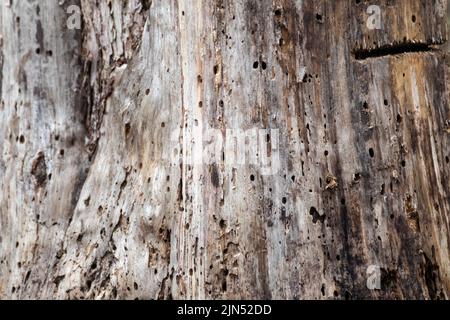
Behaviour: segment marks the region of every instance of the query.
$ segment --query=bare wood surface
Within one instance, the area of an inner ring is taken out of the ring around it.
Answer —
[[[366,27],[368,1],[230,1],[80,1],[4,1],[0,4],[1,66],[0,142],[0,298],[161,298],[267,298],[271,299],[448,298],[450,294],[449,220],[450,206],[450,114],[445,54],[439,46],[446,43],[446,1],[371,1],[382,9],[382,30],[371,30]],[[67,30],[67,8],[71,3],[82,6],[83,30]],[[372,265],[381,267],[381,290],[367,288],[367,268]],[[208,159],[209,151],[215,161],[199,164],[198,158]],[[227,144],[237,132],[237,145]]]

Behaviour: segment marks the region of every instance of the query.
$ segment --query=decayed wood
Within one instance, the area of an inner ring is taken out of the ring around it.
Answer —
[[[57,1],[3,1],[0,5],[1,59],[0,156],[0,236],[0,293],[1,297],[23,298],[28,297],[50,297],[54,292],[55,270],[59,254],[63,249],[63,242],[89,166],[84,144],[86,130],[83,124],[86,112],[84,99],[80,95],[79,84],[81,76],[80,60],[81,32],[67,30],[65,23],[67,17],[64,5],[59,5]]]
[[[284,299],[315,298],[449,298],[450,292],[449,222],[450,202],[448,71],[445,67],[445,54],[437,46],[446,43],[445,1],[302,1],[287,0],[143,1],[84,1],[67,3],[17,1],[0,3],[1,56],[0,180],[3,192],[0,196],[0,296],[6,298],[261,298]],[[67,5],[82,5],[83,31],[66,29]],[[380,5],[382,16],[382,30],[366,28],[368,5]],[[367,288],[368,266],[381,268],[381,290]],[[375,57],[378,48],[386,49]]]

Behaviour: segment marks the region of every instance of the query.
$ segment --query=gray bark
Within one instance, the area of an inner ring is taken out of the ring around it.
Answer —
[[[447,299],[450,294],[449,216],[450,212],[450,118],[446,56],[441,46],[447,42],[446,1],[308,1],[292,0],[138,1],[1,1],[0,6],[0,142],[0,298],[116,299],[120,298],[201,299],[236,298],[303,299],[386,298]],[[75,4],[83,9],[83,30],[67,29],[67,6]],[[382,16],[382,30],[367,29],[367,6],[380,5]],[[370,266],[380,267],[381,288],[372,291],[366,286]]]

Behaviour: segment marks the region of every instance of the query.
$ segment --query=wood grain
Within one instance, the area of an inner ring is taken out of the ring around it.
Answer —
[[[449,218],[450,208],[450,118],[446,56],[439,46],[447,42],[445,1],[369,1],[381,7],[382,30],[371,30],[366,27],[368,1],[232,0],[192,1],[82,1],[84,31],[65,30],[65,5],[27,1],[0,4],[2,41],[1,54],[0,182],[4,193],[0,194],[0,296],[4,298],[165,299],[447,299],[450,294]],[[372,265],[381,267],[381,290],[367,288],[367,268]],[[381,56],[355,59],[355,51],[388,48]],[[418,49],[413,52],[398,52],[391,47],[401,44]]]

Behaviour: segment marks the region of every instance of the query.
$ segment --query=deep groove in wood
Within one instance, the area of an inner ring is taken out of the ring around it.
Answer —
[[[409,53],[430,52],[438,50],[434,48],[434,44],[416,43],[409,42],[407,43],[396,43],[389,45],[382,46],[377,48],[363,49],[354,50],[353,54],[356,60],[365,60],[371,58],[375,58],[387,56],[394,56]]]

